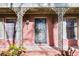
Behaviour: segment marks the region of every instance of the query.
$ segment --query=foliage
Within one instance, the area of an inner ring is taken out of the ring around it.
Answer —
[[[7,51],[2,51],[0,55],[3,56],[20,56],[20,55],[23,51],[24,53],[26,49],[22,47],[23,48],[19,47],[15,46],[17,45],[10,45],[9,50]]]
[[[57,56],[73,56],[73,55],[76,50],[77,49],[71,50],[73,49],[69,47],[67,51],[63,50],[59,51],[62,53],[60,54],[55,55]]]

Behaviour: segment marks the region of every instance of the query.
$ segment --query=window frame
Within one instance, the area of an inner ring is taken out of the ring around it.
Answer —
[[[73,39],[75,40],[78,40],[78,18],[76,17],[64,17],[64,19],[65,23],[68,18],[68,20],[71,19],[75,19],[77,24],[77,26],[73,26],[71,26],[75,28],[76,27],[77,29],[77,37]],[[66,36],[66,39],[68,39],[67,36],[67,25],[66,27],[66,34],[65,32]]]
[[[6,17],[4,20],[4,34],[5,32],[4,37],[5,35],[4,39],[6,40],[6,35],[5,31],[6,33],[5,26],[6,20],[9,19],[7,20],[11,19],[15,21],[15,27],[16,25],[16,20],[17,22],[16,17]],[[15,29],[16,31],[16,26]],[[15,33],[15,35],[16,35],[16,34]],[[13,37],[13,39],[14,39],[14,38]]]
[[[3,36],[4,36],[3,40],[6,40],[6,36],[5,29],[5,25],[6,19],[10,19],[15,20],[15,26],[16,24],[16,17],[1,17],[0,19],[3,19],[2,23],[3,21],[3,28],[4,26],[3,30],[4,32]]]

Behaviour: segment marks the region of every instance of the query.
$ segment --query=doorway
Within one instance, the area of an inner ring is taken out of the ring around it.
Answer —
[[[43,44],[47,44],[47,33],[46,29],[47,31],[46,26],[46,18],[35,18],[35,44],[41,44],[39,43]]]

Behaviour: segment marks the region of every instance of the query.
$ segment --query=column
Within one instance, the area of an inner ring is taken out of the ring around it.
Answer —
[[[19,13],[19,10],[17,14],[17,18],[16,29],[16,40],[15,38],[16,42],[16,44],[19,48],[20,45],[21,48],[22,44],[22,25],[23,13],[22,15],[21,10]]]
[[[58,15],[58,49],[59,47],[62,51],[63,49],[63,8],[57,8],[58,12],[57,11]]]
[[[17,7],[19,8],[14,8],[15,11],[17,15],[17,16],[16,29],[16,39],[15,37],[16,44],[19,48],[19,46],[22,47],[23,47],[23,37],[22,30],[22,26],[23,16],[25,13],[29,8],[23,7]]]
[[[66,18],[64,18],[63,21],[63,50],[68,50],[68,42],[67,35],[67,31],[66,26],[67,28]]]

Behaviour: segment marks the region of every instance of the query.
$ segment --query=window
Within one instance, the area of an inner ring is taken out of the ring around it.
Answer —
[[[15,19],[8,19],[4,20],[4,18],[0,18],[0,39],[14,39],[15,37]],[[4,23],[4,21],[5,21],[5,22]]]
[[[77,39],[77,22],[76,18],[67,18],[65,19],[65,23],[66,23],[64,27],[67,27],[65,28],[66,32],[65,30],[66,33],[65,34],[67,39]],[[63,25],[64,25],[64,24],[63,23]]]
[[[6,19],[5,23],[5,27],[6,37],[5,39],[13,39],[15,34],[15,20],[13,19]]]

